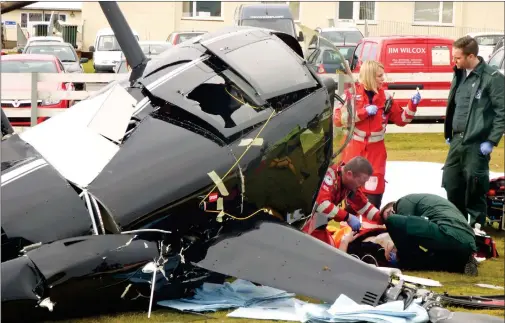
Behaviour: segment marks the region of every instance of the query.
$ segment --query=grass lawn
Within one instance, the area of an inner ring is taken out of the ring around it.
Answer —
[[[444,287],[432,289],[438,292],[447,292],[452,295],[496,295],[504,292],[499,290],[485,289],[474,285],[478,283],[482,283],[503,286],[505,264],[503,260],[505,253],[505,235],[488,228],[487,231],[495,236],[497,248],[500,258],[486,261],[479,266],[479,276],[475,278],[457,274],[433,272],[403,272],[410,275],[433,279],[441,282]],[[442,134],[389,134],[386,138],[389,160],[408,160],[419,161],[444,162],[448,147],[445,143]],[[150,319],[147,319],[147,307],[144,312],[128,313],[112,316],[104,316],[75,320],[71,322],[88,323],[94,322],[113,323],[156,322],[187,322],[202,321],[231,323],[236,322],[252,322],[265,323],[277,321],[233,319],[225,317],[231,311],[223,311],[204,315],[183,314],[164,308],[156,308]],[[504,139],[500,145],[493,153],[491,167],[493,171],[503,172],[504,166]],[[500,310],[475,310],[474,313],[484,313],[503,317],[505,313]],[[452,310],[463,311],[469,310],[452,308]]]

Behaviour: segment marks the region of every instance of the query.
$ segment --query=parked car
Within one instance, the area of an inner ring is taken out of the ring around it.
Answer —
[[[114,66],[120,61],[123,54],[118,42],[112,29],[110,28],[103,28],[97,31],[93,45],[89,47],[89,51],[93,53],[93,66],[95,73],[106,72],[113,72]],[[139,35],[136,31],[132,29],[132,32],[136,40],[139,41]]]
[[[43,42],[34,42],[24,48],[23,54],[48,54],[57,56],[63,65],[66,73],[84,73],[84,69],[82,64],[88,62],[88,58],[79,58],[74,48],[71,44],[67,43]],[[84,90],[85,83],[74,83],[76,90]]]
[[[167,39],[167,42],[171,43],[172,45],[176,45],[190,39],[204,34],[208,32],[205,31],[175,31],[170,34]]]
[[[505,51],[504,47],[503,47],[499,49],[494,53],[492,55],[488,61],[488,64],[493,67],[497,68],[501,73],[505,75],[504,68],[504,55]]]
[[[296,31],[295,22],[288,4],[286,3],[279,4],[279,3],[272,4],[264,3],[254,3],[252,4],[242,4],[236,8],[234,16],[235,24],[238,26],[249,26],[269,29],[282,32],[292,36],[300,42],[304,41],[303,33],[300,30],[297,36]]]
[[[65,42],[63,38],[59,36],[32,36],[27,39],[27,43],[23,46],[26,47],[30,45],[35,42],[46,42],[59,43],[63,43]],[[22,53],[24,48],[22,47],[21,47],[17,49],[18,53]]]
[[[337,74],[345,73],[345,57],[340,50],[337,52],[331,43],[321,38],[318,42],[311,42],[309,45],[307,58],[308,66],[315,70],[317,74],[324,74],[333,77],[338,82],[338,78]],[[348,52],[344,50],[345,54]]]
[[[65,69],[60,61],[56,56],[47,54],[22,54],[18,55],[8,55],[0,56],[2,73],[29,73],[33,72],[44,73],[65,73]],[[1,108],[12,108],[31,109],[31,97],[24,100],[13,100],[8,98],[8,93],[6,96],[6,91],[30,91],[31,84],[26,84],[21,88],[16,84],[10,84],[2,81],[1,86],[2,95]],[[72,83],[38,82],[38,91],[71,91],[75,89]],[[50,99],[38,100],[38,107],[45,108],[68,108],[73,102],[68,100]],[[30,126],[30,118],[25,118],[11,117],[9,119],[13,126]],[[39,117],[36,122],[40,123],[47,119],[47,117]]]
[[[478,55],[484,58],[484,60],[488,60],[493,52],[494,49],[497,44],[504,36],[503,32],[479,32],[477,33],[468,33],[467,35],[472,37],[478,42],[479,48]]]
[[[454,39],[435,36],[384,36],[364,38],[360,41],[353,54],[350,66],[354,76],[358,75],[362,62],[369,60],[376,60],[384,64],[386,77],[385,84],[386,88],[402,106],[405,106],[415,90],[419,88],[423,99],[417,109],[415,121],[426,119],[440,121],[444,118],[449,91],[453,75],[452,46]]]
[[[503,47],[504,47],[505,37],[504,37],[500,39],[493,49],[493,53],[494,53],[499,49]]]
[[[164,41],[139,41],[140,46],[146,57],[150,58],[153,56],[159,55],[159,54],[173,46],[171,43]]]
[[[331,27],[329,28],[316,28],[316,31],[323,37],[334,44],[336,46],[357,45],[360,40],[364,38],[362,32],[356,27]]]

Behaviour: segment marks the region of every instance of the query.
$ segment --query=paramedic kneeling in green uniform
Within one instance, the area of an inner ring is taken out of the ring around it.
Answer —
[[[473,276],[478,274],[476,261],[473,255],[477,250],[474,232],[461,212],[448,200],[439,196],[431,194],[408,194],[397,201],[386,204],[380,212],[388,232],[396,247],[398,265],[401,269],[458,272]]]

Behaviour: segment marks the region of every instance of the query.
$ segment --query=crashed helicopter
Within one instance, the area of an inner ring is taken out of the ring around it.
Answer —
[[[154,61],[148,61],[143,54],[116,2],[100,2],[101,6],[132,69],[128,78],[111,84],[62,113],[20,134],[10,132],[1,142],[2,222],[2,320],[34,321],[37,314],[54,314],[77,302],[102,300],[109,305],[114,301],[127,302],[140,298],[161,299],[182,297],[191,289],[212,278],[215,273],[244,279],[330,302],[343,294],[360,303],[375,305],[394,300],[405,300],[406,305],[413,301],[417,289],[393,282],[391,276],[301,232],[292,216],[310,216],[319,186],[330,162],[345,146],[345,140],[333,140],[344,132],[331,126],[335,98],[346,106],[351,117],[346,129],[352,131],[354,111],[353,97],[343,99],[335,94],[336,84],[331,78],[322,78],[307,66],[301,45],[289,35],[260,28],[229,27],[195,38],[170,49]],[[440,308],[436,301],[427,299],[426,304]],[[343,142],[342,146],[334,149],[333,142]]]

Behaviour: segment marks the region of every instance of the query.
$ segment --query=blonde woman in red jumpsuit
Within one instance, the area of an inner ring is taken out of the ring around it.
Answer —
[[[385,190],[385,175],[387,154],[384,139],[387,124],[389,120],[399,126],[404,126],[410,123],[414,117],[421,98],[418,90],[412,97],[407,107],[403,108],[396,102],[383,90],[384,74],[384,68],[382,64],[376,61],[365,61],[360,68],[359,81],[356,85],[355,106],[355,127],[350,142],[343,152],[341,157],[344,164],[356,156],[362,156],[369,160],[373,167],[373,174],[362,188],[369,200],[376,208],[380,209],[383,194]],[[342,124],[340,109],[336,108],[334,121],[337,126]],[[391,106],[387,114],[385,112],[385,105],[388,98],[391,98]],[[360,210],[353,210],[359,213]]]

